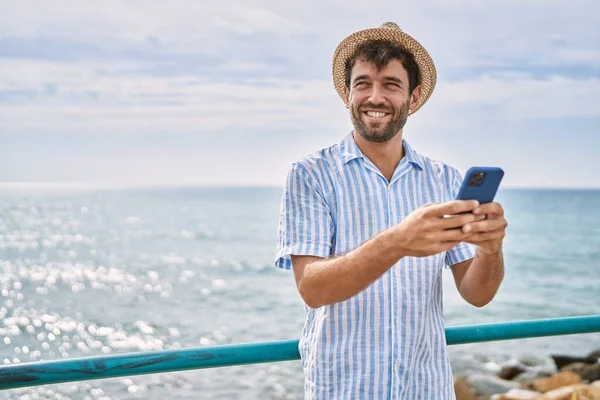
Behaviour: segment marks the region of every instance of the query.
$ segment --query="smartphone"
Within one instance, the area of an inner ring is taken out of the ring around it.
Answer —
[[[500,167],[471,167],[465,175],[457,197],[458,200],[477,200],[481,204],[492,202],[499,188],[501,182],[505,172]]]

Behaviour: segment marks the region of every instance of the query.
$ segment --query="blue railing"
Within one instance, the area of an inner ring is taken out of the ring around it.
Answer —
[[[286,361],[299,359],[298,340],[288,340],[275,342],[226,345],[219,346],[147,352],[126,353],[113,355],[52,361],[35,362],[13,365],[0,366],[0,390],[40,385],[147,374],[270,362]],[[480,342],[600,332],[600,315],[571,317],[447,327],[446,332],[447,344],[452,345]]]

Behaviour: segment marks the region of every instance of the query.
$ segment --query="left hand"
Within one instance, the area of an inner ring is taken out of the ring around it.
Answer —
[[[465,224],[462,228],[463,233],[470,234],[463,241],[467,243],[473,244],[478,246],[479,250],[486,254],[493,254],[497,253],[501,250],[506,228],[508,224],[505,218],[503,208],[498,202],[492,202],[481,205],[472,211],[476,215],[487,215],[486,219]]]

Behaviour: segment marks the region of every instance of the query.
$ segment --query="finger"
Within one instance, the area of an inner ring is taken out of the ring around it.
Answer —
[[[485,213],[487,214],[477,214],[484,217],[482,218],[484,219],[491,220],[501,218],[501,216],[491,213],[493,214],[489,214]]]
[[[504,215],[504,211],[502,206],[499,203],[495,202],[491,202],[489,203],[481,204],[473,210],[473,213],[477,215],[486,214],[492,214],[502,216]]]
[[[462,213],[471,212],[479,206],[479,203],[475,200],[453,200],[455,201],[444,202],[446,203],[437,204],[427,208],[427,212],[430,216],[441,217],[445,215],[450,215]]]
[[[507,226],[506,221],[502,218],[495,219],[486,219],[482,221],[467,223],[462,227],[463,232],[467,233],[486,232],[494,231],[498,230],[502,230]]]
[[[495,230],[497,231],[484,232],[476,233],[468,236],[463,239],[464,242],[472,244],[477,244],[488,241],[501,239],[505,236],[505,232],[502,230]]]
[[[434,242],[459,241],[463,240],[463,239],[472,235],[464,232],[459,228],[453,228],[449,229],[441,230],[430,235],[430,240]]]
[[[443,229],[459,228],[469,223],[485,220],[485,215],[475,215],[471,213],[465,213],[467,214],[452,215],[441,219],[439,226]]]

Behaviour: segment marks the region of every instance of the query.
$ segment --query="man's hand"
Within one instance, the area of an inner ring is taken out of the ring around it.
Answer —
[[[427,204],[417,209],[393,229],[403,255],[420,257],[433,255],[450,249],[473,234],[469,231],[465,232],[461,228],[467,224],[478,229],[477,221],[482,221],[486,216],[481,213],[476,214],[471,213],[479,207],[478,201],[470,200],[456,200],[439,204]]]
[[[473,210],[473,214],[477,216],[487,216],[486,220],[482,220],[466,223],[462,228],[462,232],[468,235],[462,241],[479,246],[479,250],[485,254],[493,254],[497,253],[501,250],[506,228],[508,224],[505,218],[503,208],[498,202],[492,202],[481,205]]]
[[[388,270],[403,257],[410,256],[420,257],[434,255],[450,249],[472,234],[461,231],[464,225],[484,220],[485,215],[471,213],[480,205],[475,200],[456,200],[439,204],[427,204],[415,210],[398,224],[386,229],[347,253],[339,256],[324,258],[309,256],[292,256],[293,267],[298,290],[307,305],[312,308],[316,308],[346,300],[363,290]],[[487,271],[484,267],[479,270]]]

